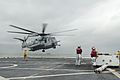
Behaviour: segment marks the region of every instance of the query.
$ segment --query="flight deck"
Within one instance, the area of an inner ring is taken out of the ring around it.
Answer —
[[[106,70],[107,71],[104,71],[100,74],[96,74],[94,71],[95,67],[92,66],[91,61],[89,58],[84,58],[80,66],[76,66],[75,63],[75,58],[29,58],[28,61],[24,61],[23,58],[0,58],[0,80],[120,80],[120,78],[114,75],[110,72]],[[113,68],[119,73],[120,73],[120,68]]]

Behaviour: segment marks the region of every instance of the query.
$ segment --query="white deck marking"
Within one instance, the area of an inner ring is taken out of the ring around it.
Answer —
[[[0,80],[10,80],[5,78],[1,76],[0,76]]]
[[[43,78],[52,77],[65,76],[71,76],[75,75],[88,74],[96,74],[93,72],[82,72],[80,73],[74,73],[62,74],[49,75],[36,76],[32,76],[22,77],[17,77],[7,78],[9,79],[13,79],[11,80],[16,79],[14,80],[19,79],[23,79],[36,78]]]
[[[57,62],[59,63],[46,63],[49,64],[59,65],[57,64],[64,65],[68,65],[66,64],[70,65],[68,64],[75,65],[75,63],[61,63]],[[83,62],[80,64],[88,64],[84,62]],[[37,64],[39,63],[34,63]]]
[[[18,66],[17,64],[13,64],[12,66],[0,67],[1,68],[10,68]]]
[[[87,64],[89,63],[83,62],[80,64]]]
[[[63,64],[75,64],[73,63],[60,63]],[[84,62],[83,62],[80,64],[88,64]]]
[[[106,69],[108,70],[113,74],[119,78],[120,78],[120,74],[116,71],[114,69],[108,68]]]
[[[93,70],[84,70],[72,69],[47,69],[35,68],[9,68],[12,69],[25,70],[41,70],[45,71],[43,70],[47,71],[51,71],[49,70],[56,71],[75,71],[80,72],[80,71],[84,72],[95,71]]]

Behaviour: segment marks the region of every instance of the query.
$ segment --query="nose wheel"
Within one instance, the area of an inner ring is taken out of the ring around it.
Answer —
[[[56,49],[56,46],[52,47],[55,49]]]
[[[42,51],[43,52],[45,52],[44,48]]]

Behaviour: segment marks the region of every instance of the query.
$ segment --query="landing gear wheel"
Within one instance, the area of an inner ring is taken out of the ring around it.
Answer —
[[[56,49],[56,46],[52,47],[55,49]]]
[[[53,48],[55,49],[56,48],[55,43],[52,43]]]
[[[42,51],[43,52],[45,52],[44,48]]]

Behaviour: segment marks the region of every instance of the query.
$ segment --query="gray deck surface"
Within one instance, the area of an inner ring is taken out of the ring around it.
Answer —
[[[75,59],[71,58],[29,58],[29,60],[27,61],[25,61],[21,58],[1,58],[0,61],[0,76],[6,79],[15,80],[120,80],[120,79],[108,71],[105,71],[101,74],[95,74],[94,71],[95,67],[92,66],[90,60],[91,59],[84,59],[82,60],[82,64],[79,66],[75,66]],[[120,68],[115,68],[119,73]],[[1,78],[0,78],[0,80],[5,80]]]

